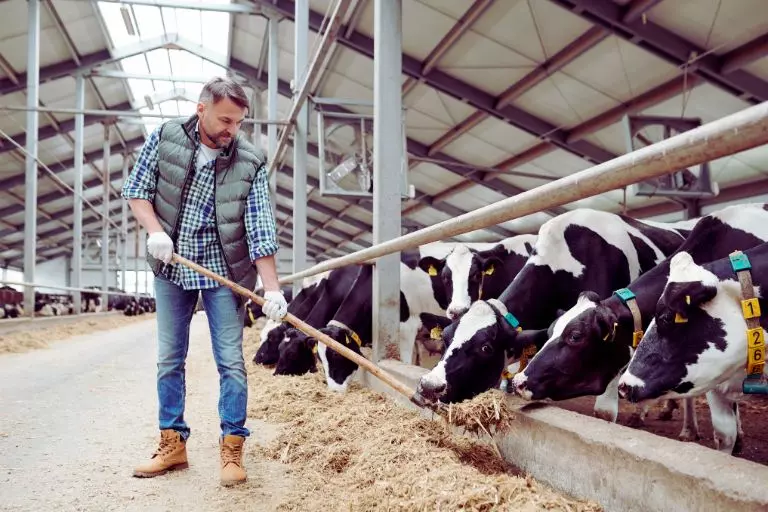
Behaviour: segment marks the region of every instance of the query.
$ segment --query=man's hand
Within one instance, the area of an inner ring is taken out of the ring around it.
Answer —
[[[155,258],[162,261],[167,264],[171,262],[173,255],[173,241],[165,232],[161,231],[159,232],[155,232],[150,234],[147,241],[147,248],[149,253]]]
[[[276,322],[281,322],[287,313],[287,303],[281,291],[267,291],[264,296],[265,302],[262,308],[262,312],[270,319]]]

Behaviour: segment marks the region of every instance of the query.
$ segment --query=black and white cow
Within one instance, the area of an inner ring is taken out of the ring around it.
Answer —
[[[449,303],[445,305],[447,318],[456,319],[468,310],[472,302],[482,298],[486,299],[497,298],[504,290],[521,269],[530,255],[537,235],[519,235],[502,240],[497,244],[457,244],[445,258],[438,258],[427,256],[420,259],[419,266],[431,276],[437,274],[442,281]]]
[[[603,299],[593,292],[583,292],[576,305],[553,323],[553,335],[533,358],[523,372],[517,373],[513,382],[516,393],[529,400],[553,399],[562,400],[587,395],[605,395],[605,408],[613,406],[610,416],[604,419],[615,422],[618,411],[618,380],[632,353],[634,324],[632,313],[626,304],[615,294]],[[736,249],[747,249],[768,241],[768,212],[763,204],[747,204],[729,207],[701,218],[678,252],[685,251],[697,262],[708,262],[724,257]],[[670,257],[653,269],[643,274],[626,287],[634,293],[644,330],[654,316],[656,304],[666,284],[670,265]],[[697,439],[698,435],[691,402],[687,402],[684,412],[684,423],[680,438],[686,440]]]
[[[401,254],[400,275],[400,319],[398,345],[401,360],[410,363],[418,362],[416,347],[417,335],[422,329],[422,315],[427,314],[444,316],[444,312],[439,306],[433,292],[429,275],[417,266],[418,255],[405,251]],[[372,342],[373,269],[369,268],[361,271],[353,286],[332,318],[321,331],[359,353],[362,346],[370,346]],[[320,343],[316,348],[324,369],[329,388],[338,391],[345,391],[358,366]],[[297,374],[309,371],[307,352],[316,346],[317,341],[302,334],[280,346],[281,358],[278,364],[281,374]]]
[[[498,299],[476,301],[465,314],[444,331],[444,339],[447,349],[438,365],[420,379],[418,390],[426,401],[460,402],[497,385],[505,365],[518,360],[527,346],[518,341],[518,327],[537,330],[547,328],[556,317],[558,310],[567,310],[576,303],[580,292],[594,289],[600,296],[607,296],[611,291],[626,285],[667,257],[681,245],[695,221],[671,227],[658,223],[645,223],[619,215],[590,209],[577,209],[549,220],[540,228],[533,252],[522,269]],[[547,339],[537,336],[538,344]]]
[[[738,451],[742,434],[738,409],[732,401],[741,397],[742,382],[746,375],[747,356],[748,352],[747,325],[743,315],[741,286],[728,257],[698,265],[688,252],[680,252],[672,258],[668,280],[656,307],[655,315],[626,370],[619,379],[619,395],[633,402],[671,397],[693,397],[706,393],[712,416],[716,449],[728,453]],[[768,311],[768,302],[763,291],[768,284],[768,243],[744,251],[752,266],[750,271],[756,297],[762,312]],[[759,321],[763,338],[768,325],[768,318],[763,312]]]
[[[323,327],[341,302],[354,281],[359,270],[359,265],[348,265],[343,267],[319,274],[303,281],[301,290],[288,306],[288,312],[307,322],[314,327]],[[261,330],[260,337],[261,342],[252,362],[264,365],[272,365],[277,363],[280,354],[279,349],[280,345],[285,339],[291,327],[287,322],[275,322],[269,319]]]

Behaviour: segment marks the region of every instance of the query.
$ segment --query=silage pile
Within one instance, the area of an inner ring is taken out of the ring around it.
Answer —
[[[279,509],[349,510],[601,510],[596,504],[564,496],[530,478],[521,477],[501,459],[491,445],[453,432],[444,421],[428,419],[394,402],[391,398],[354,384],[343,395],[327,390],[321,370],[316,374],[297,377],[274,377],[271,370],[251,363],[259,331],[252,329],[246,331],[246,354],[249,370],[249,417],[281,425],[281,434],[265,448],[250,442],[249,448],[251,457],[267,457],[287,464],[297,485]],[[483,403],[474,415],[493,414],[493,406]]]
[[[62,324],[41,327],[37,326],[33,329],[20,330],[0,335],[0,353],[18,353],[38,349],[47,348],[50,342],[64,340],[76,336],[112,329],[140,321],[154,320],[156,313],[149,313],[138,316],[111,315],[94,318],[83,318]]]

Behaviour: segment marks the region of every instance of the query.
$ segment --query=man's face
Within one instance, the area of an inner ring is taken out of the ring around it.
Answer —
[[[240,107],[228,98],[224,98],[216,103],[198,103],[197,112],[202,130],[209,139],[215,144],[217,148],[224,148],[228,146],[239,130],[246,113],[246,109]]]

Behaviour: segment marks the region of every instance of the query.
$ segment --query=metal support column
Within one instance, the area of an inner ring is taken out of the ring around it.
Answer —
[[[268,57],[268,116],[277,116],[278,108],[278,76],[279,54],[278,31],[279,20],[273,16],[268,21],[269,40]],[[270,160],[274,159],[278,141],[278,126],[271,123],[268,127],[268,157]],[[276,200],[277,168],[270,177],[270,190],[273,207]]]
[[[108,287],[109,263],[109,215],[110,209],[109,205],[110,199],[110,171],[109,167],[110,153],[110,124],[104,123],[104,130],[103,170],[103,180],[104,184],[103,197],[103,204],[102,204],[104,216],[102,220],[101,256],[102,258],[102,311],[106,312],[108,309],[108,296],[106,292]]]
[[[252,105],[252,117],[261,118],[263,113],[262,89],[255,88],[253,92]],[[252,140],[255,147],[258,151],[263,151],[262,138],[262,123],[255,123],[253,126]]]
[[[401,171],[403,146],[401,97],[402,43],[402,0],[375,0],[374,35],[374,106],[373,241],[374,245],[399,237],[401,233]],[[384,358],[388,344],[397,346],[399,340],[400,296],[400,253],[396,252],[378,259],[374,269],[373,292],[373,360],[378,361]],[[400,354],[402,362],[411,363],[412,349]]]
[[[127,247],[128,243],[128,207],[127,200],[121,198],[121,236],[122,242],[121,266],[122,276],[121,281],[123,291],[127,292],[127,288],[126,284],[127,280],[127,269],[128,251]],[[122,171],[123,183],[126,183],[129,172],[129,156],[126,152],[123,157],[123,169]]]
[[[26,122],[26,143],[25,202],[24,265],[24,282],[33,283],[35,279],[37,224],[37,196],[38,186],[37,179],[38,165],[36,160],[38,152],[38,112],[28,110]],[[40,4],[38,0],[28,0],[27,90],[27,107],[34,108],[38,107],[39,93],[39,61],[40,39]],[[35,292],[34,287],[24,287],[24,309],[25,315],[34,316]]]
[[[137,221],[137,226],[135,232],[135,245],[134,264],[135,286],[134,293],[138,299],[138,294],[139,278],[138,273],[139,269],[140,247],[140,239],[142,228]]]
[[[83,201],[82,197],[83,191],[84,149],[84,114],[75,114],[75,137],[74,160],[75,167],[74,184],[73,229],[72,285],[75,289],[83,287],[82,278],[82,252],[83,234],[82,230],[83,220]],[[76,108],[82,110],[85,104],[85,79],[83,75],[78,74],[76,78],[76,89],[75,98]],[[82,314],[82,303],[80,291],[73,291],[75,314]]]
[[[307,102],[305,101],[298,114],[294,131],[293,213],[293,269],[294,273],[306,268],[307,239],[307,156],[308,114]],[[295,39],[294,86],[297,91],[301,86],[307,68],[308,58],[309,8],[309,0],[297,0],[295,4]],[[295,282],[293,286],[295,296],[300,292],[301,282]]]

